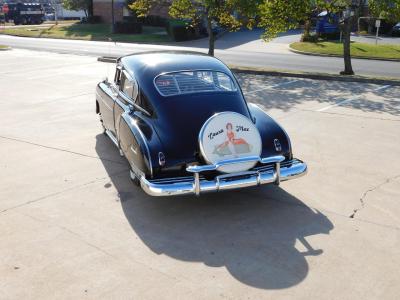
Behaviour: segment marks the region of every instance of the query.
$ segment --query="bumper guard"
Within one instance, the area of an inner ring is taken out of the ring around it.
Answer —
[[[148,194],[154,196],[162,196],[185,195],[191,194],[199,195],[203,193],[229,190],[254,186],[271,183],[279,184],[280,182],[296,178],[305,175],[307,171],[307,164],[297,159],[284,162],[285,157],[279,155],[263,158],[256,156],[246,157],[221,161],[213,165],[187,166],[187,172],[193,173],[193,176],[152,180],[148,180],[141,176],[140,183],[143,190]],[[218,171],[221,167],[234,164],[244,163],[247,162],[259,162],[262,166],[243,172],[224,174],[216,176],[214,180],[207,180],[201,176],[201,172],[210,171]]]

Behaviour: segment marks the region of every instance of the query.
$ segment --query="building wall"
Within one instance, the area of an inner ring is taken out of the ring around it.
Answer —
[[[166,4],[159,4],[152,7],[149,13],[149,15],[159,16],[165,18],[169,18],[169,13],[168,13],[170,5]]]
[[[112,18],[111,15],[111,0],[93,0],[93,16],[99,16],[102,18],[102,22],[111,23]],[[124,15],[127,15],[127,8],[124,9],[125,4],[125,0],[114,0],[114,13],[115,21],[121,21]],[[149,15],[153,15],[160,16],[165,18],[169,18],[168,12],[169,6],[168,4],[158,4],[153,7],[149,13]]]
[[[96,16],[100,16],[103,22],[107,23],[111,23],[112,22],[111,5],[111,0],[93,0],[93,15]],[[123,19],[123,14],[125,2],[124,0],[114,0],[114,16],[115,22],[120,21]]]

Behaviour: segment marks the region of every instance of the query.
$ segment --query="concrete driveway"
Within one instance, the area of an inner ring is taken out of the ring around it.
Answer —
[[[400,87],[329,81],[321,81],[237,74],[248,100],[259,104],[283,125],[291,137],[295,155],[309,163],[309,175],[283,184],[279,187],[272,186],[208,195],[202,197],[150,198],[128,180],[128,165],[104,134],[95,113],[94,91],[96,83],[113,70],[113,65],[101,63],[90,57],[23,50],[2,52],[0,59],[0,112],[0,299],[121,299],[398,299],[400,292],[400,204],[400,152]]]

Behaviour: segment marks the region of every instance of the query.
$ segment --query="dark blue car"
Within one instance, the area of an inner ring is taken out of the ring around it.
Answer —
[[[330,13],[326,12],[328,11],[322,11],[318,16],[316,27],[316,30],[318,34],[331,34],[340,32],[339,23],[339,18],[336,14]]]
[[[125,56],[117,60],[115,76],[112,82],[106,80],[98,84],[96,91],[96,111],[99,115],[104,131],[127,160],[131,169],[130,175],[133,181],[140,185],[146,193],[155,196],[194,194],[234,189],[271,183],[278,184],[282,181],[298,177],[306,173],[307,167],[305,163],[293,157],[290,140],[286,132],[258,106],[247,103],[235,77],[226,65],[216,58],[193,52],[148,52]]]

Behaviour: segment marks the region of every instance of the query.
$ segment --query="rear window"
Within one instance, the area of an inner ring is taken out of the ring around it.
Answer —
[[[206,71],[199,70],[195,71],[185,71],[163,74],[155,78],[155,85],[157,89],[162,96],[170,96],[182,94],[209,92],[230,92],[237,91],[236,85],[228,75],[222,72],[214,71]]]

